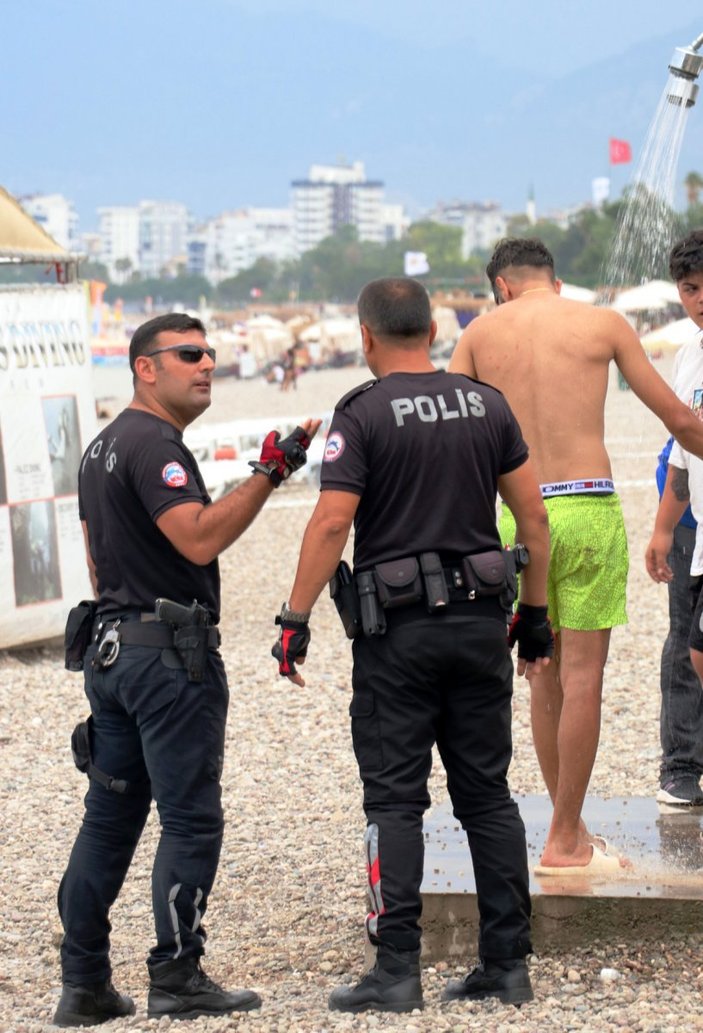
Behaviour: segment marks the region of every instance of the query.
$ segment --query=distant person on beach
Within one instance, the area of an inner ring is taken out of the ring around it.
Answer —
[[[291,386],[297,390],[297,379],[298,371],[296,365],[296,358],[295,347],[291,346],[286,352],[283,358],[283,378],[280,387],[281,391],[287,391]]]
[[[699,524],[703,518],[703,461],[674,443],[669,456],[667,472],[653,534],[646,551],[646,569],[654,581],[668,583],[670,628],[662,656],[661,679],[661,736],[662,754],[658,806],[665,813],[677,813],[703,804],[700,780],[703,769],[703,632],[700,626],[703,610],[703,532]],[[677,285],[680,298],[686,312],[699,329],[703,329],[703,230],[696,230],[675,244],[670,255],[670,274]],[[672,381],[675,392],[700,421],[703,416],[703,342],[699,333],[680,348],[675,358]]]
[[[79,767],[90,776],[83,820],[57,895],[64,932],[61,948],[63,988],[53,1022],[65,1027],[95,1024],[135,1013],[133,1000],[112,987],[109,913],[123,883],[154,801],[162,828],[152,871],[152,900],[156,941],[146,961],[150,978],[147,1017],[187,1019],[259,1008],[261,1000],[252,990],[228,992],[209,979],[200,965],[207,934],[202,923],[219,862],[224,827],[221,784],[229,690],[219,647],[220,583],[218,555],[244,533],[276,488],[306,461],[306,450],[320,423],[310,419],[284,440],[273,430],[265,439],[251,477],[214,503],[209,499],[197,462],[183,442],[183,431],[210,406],[216,351],[208,346],[201,320],[176,312],[145,322],[132,336],[129,354],[135,392],[131,403],[89,445],[81,462],[78,485],[79,509],[95,601],[72,609],[67,624],[70,669],[81,670],[92,716],[75,729],[72,744]]]
[[[600,837],[590,835],[581,813],[599,741],[603,676],[612,626],[626,623],[625,598],[628,556],[624,524],[604,440],[604,413],[610,363],[613,359],[629,386],[684,446],[703,456],[703,427],[656,372],[629,323],[615,311],[559,297],[561,282],[555,278],[553,257],[540,240],[511,238],[498,242],[487,269],[498,308],[473,320],[460,338],[448,369],[476,377],[502,390],[519,421],[537,471],[550,521],[549,615],[557,637],[556,662],[530,677],[532,730],[538,759],[553,805],[553,814],[537,875],[564,875],[617,870],[621,863]],[[514,542],[514,522],[504,503],[501,529],[504,542]]]

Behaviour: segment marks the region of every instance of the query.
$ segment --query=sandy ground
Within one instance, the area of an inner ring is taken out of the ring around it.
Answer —
[[[360,974],[363,955],[364,885],[361,794],[348,731],[350,653],[329,600],[323,597],[315,611],[304,690],[278,679],[269,651],[274,637],[273,619],[291,584],[300,538],[317,496],[314,488],[291,484],[277,492],[250,530],[222,557],[224,650],[232,695],[223,786],[227,823],[220,870],[208,911],[208,971],[223,984],[254,986],[265,998],[262,1012],[216,1020],[196,1020],[188,1030],[241,1030],[316,1033],[335,1030],[468,1031],[683,1031],[703,1029],[703,965],[699,938],[675,939],[666,933],[635,948],[609,942],[590,942],[564,955],[544,954],[531,960],[536,1002],[520,1011],[495,1005],[440,1005],[441,986],[458,968],[441,962],[424,971],[426,1008],[423,1014],[347,1016],[326,1011],[328,991]],[[80,677],[65,672],[59,650],[50,647],[0,654],[0,744],[2,748],[0,877],[0,1030],[31,1033],[48,1028],[58,995],[60,928],[55,908],[55,893],[80,820],[85,782],[72,766],[68,744],[70,730],[86,711]],[[599,794],[652,796],[658,787],[659,654],[666,629],[666,589],[648,581],[641,561],[657,504],[652,472],[666,431],[629,392],[618,391],[614,373],[607,406],[607,437],[630,540],[629,627],[615,630],[606,674],[602,742],[589,791]],[[158,826],[152,817],[112,916],[115,983],[137,1000],[137,1015],[105,1029],[148,1030],[158,1025],[146,1019],[145,954],[152,941],[149,872]],[[204,419],[316,414],[330,409],[339,396],[367,376],[364,369],[307,373],[287,395],[261,382],[216,381],[213,405]],[[510,781],[515,792],[543,791],[530,738],[527,684],[518,680],[514,705],[515,749]],[[116,408],[131,395],[127,370],[96,370],[96,394]],[[435,803],[447,799],[443,773],[436,763],[431,786]],[[615,968],[617,979],[601,982],[601,968]],[[466,966],[475,962],[475,944],[466,944]]]

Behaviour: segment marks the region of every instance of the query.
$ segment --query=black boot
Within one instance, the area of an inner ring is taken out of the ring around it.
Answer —
[[[495,960],[485,959],[463,980],[451,980],[442,994],[442,999],[446,1001],[459,999],[478,1000],[491,997],[498,997],[503,1004],[513,1004],[518,1007],[534,998],[527,965],[524,959],[505,959]]]
[[[58,1004],[53,1021],[56,1026],[66,1027],[96,1025],[118,1017],[133,1015],[135,1011],[134,1001],[128,996],[119,994],[109,980],[104,982],[77,986],[64,984],[61,997]]]
[[[200,966],[199,959],[192,956],[150,966],[150,987],[148,997],[147,1015],[150,1019],[166,1015],[174,1019],[190,1019],[202,1016],[215,1016],[237,1011],[247,1011],[261,1007],[261,999],[256,993],[247,990],[228,992],[209,979]]]
[[[419,959],[420,951],[401,951],[386,945],[379,945],[375,965],[354,987],[340,987],[333,991],[328,1002],[330,1009],[351,1012],[359,1012],[371,1009],[380,1011],[407,1012],[424,1007],[421,983]]]

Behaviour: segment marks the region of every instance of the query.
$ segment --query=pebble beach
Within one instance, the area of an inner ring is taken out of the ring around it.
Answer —
[[[568,952],[535,954],[530,961],[535,1001],[519,1010],[496,1003],[440,1003],[444,983],[476,964],[476,944],[467,942],[465,965],[439,961],[423,968],[425,1011],[403,1016],[369,1012],[357,1016],[327,1011],[327,995],[337,984],[355,981],[364,968],[365,881],[361,789],[351,745],[348,714],[352,656],[331,601],[323,594],[313,615],[304,689],[279,678],[269,649],[275,637],[273,620],[292,583],[301,536],[316,501],[316,488],[293,481],[278,490],[249,530],[222,557],[222,646],[231,692],[223,786],[226,827],[220,866],[205,922],[209,935],[204,968],[223,986],[255,988],[265,1002],[260,1012],[191,1021],[183,1033],[228,1030],[256,1033],[325,1033],[390,1030],[413,1033],[588,1031],[592,1033],[683,1033],[703,1029],[703,937],[672,937],[664,927],[659,937],[631,945],[593,939]],[[61,929],[56,909],[56,891],[81,819],[86,783],[72,765],[70,731],[88,713],[80,676],[65,671],[60,646],[49,644],[0,654],[0,806],[3,816],[0,843],[0,1031],[34,1033],[49,1029],[60,991],[59,948]],[[659,658],[668,623],[666,588],[649,581],[642,560],[658,504],[653,471],[667,432],[630,391],[620,391],[612,368],[606,415],[606,436],[629,537],[628,627],[614,629],[606,672],[601,743],[589,791],[603,796],[654,796],[659,785]],[[137,1015],[101,1027],[132,1032],[169,1028],[170,1020],[146,1019],[147,974],[144,959],[153,939],[150,872],[159,826],[153,812],[121,894],[111,914],[114,985],[136,999]],[[369,375],[358,368],[305,372],[289,393],[261,381],[215,380],[212,406],[199,422],[249,418],[316,415],[331,409],[338,398]],[[530,739],[528,683],[516,677],[514,701],[514,756],[509,779],[514,793],[545,792]],[[132,395],[127,368],[95,368],[95,394],[115,414]],[[437,758],[431,779],[433,804],[447,800],[444,772]],[[655,366],[668,379],[672,358],[664,357]]]

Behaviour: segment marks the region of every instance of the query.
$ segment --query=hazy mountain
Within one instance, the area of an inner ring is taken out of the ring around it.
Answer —
[[[5,184],[19,192],[59,190],[74,199],[87,228],[98,204],[132,203],[140,198],[181,199],[201,216],[247,204],[286,204],[291,180],[305,176],[309,163],[362,159],[370,177],[385,180],[389,196],[413,204],[416,212],[440,198],[496,199],[509,209],[522,208],[531,182],[540,208],[588,199],[591,177],[607,173],[607,142],[610,135],[630,140],[637,154],[667,77],[667,65],[674,47],[688,44],[703,27],[692,23],[690,32],[660,35],[611,59],[550,81],[502,59],[498,24],[494,56],[488,57],[471,43],[437,46],[430,33],[422,44],[401,43],[385,34],[309,13],[270,16],[246,15],[221,3],[217,18],[205,18],[189,0],[172,0],[166,17],[161,5],[133,5],[131,18],[112,4],[95,6],[89,21],[70,5],[42,4],[41,31],[33,26],[33,5],[26,7],[26,41],[7,41],[0,76],[12,101],[0,113]],[[692,111],[681,164],[682,173],[703,165],[699,146],[703,101]],[[633,166],[616,170],[618,193]]]

